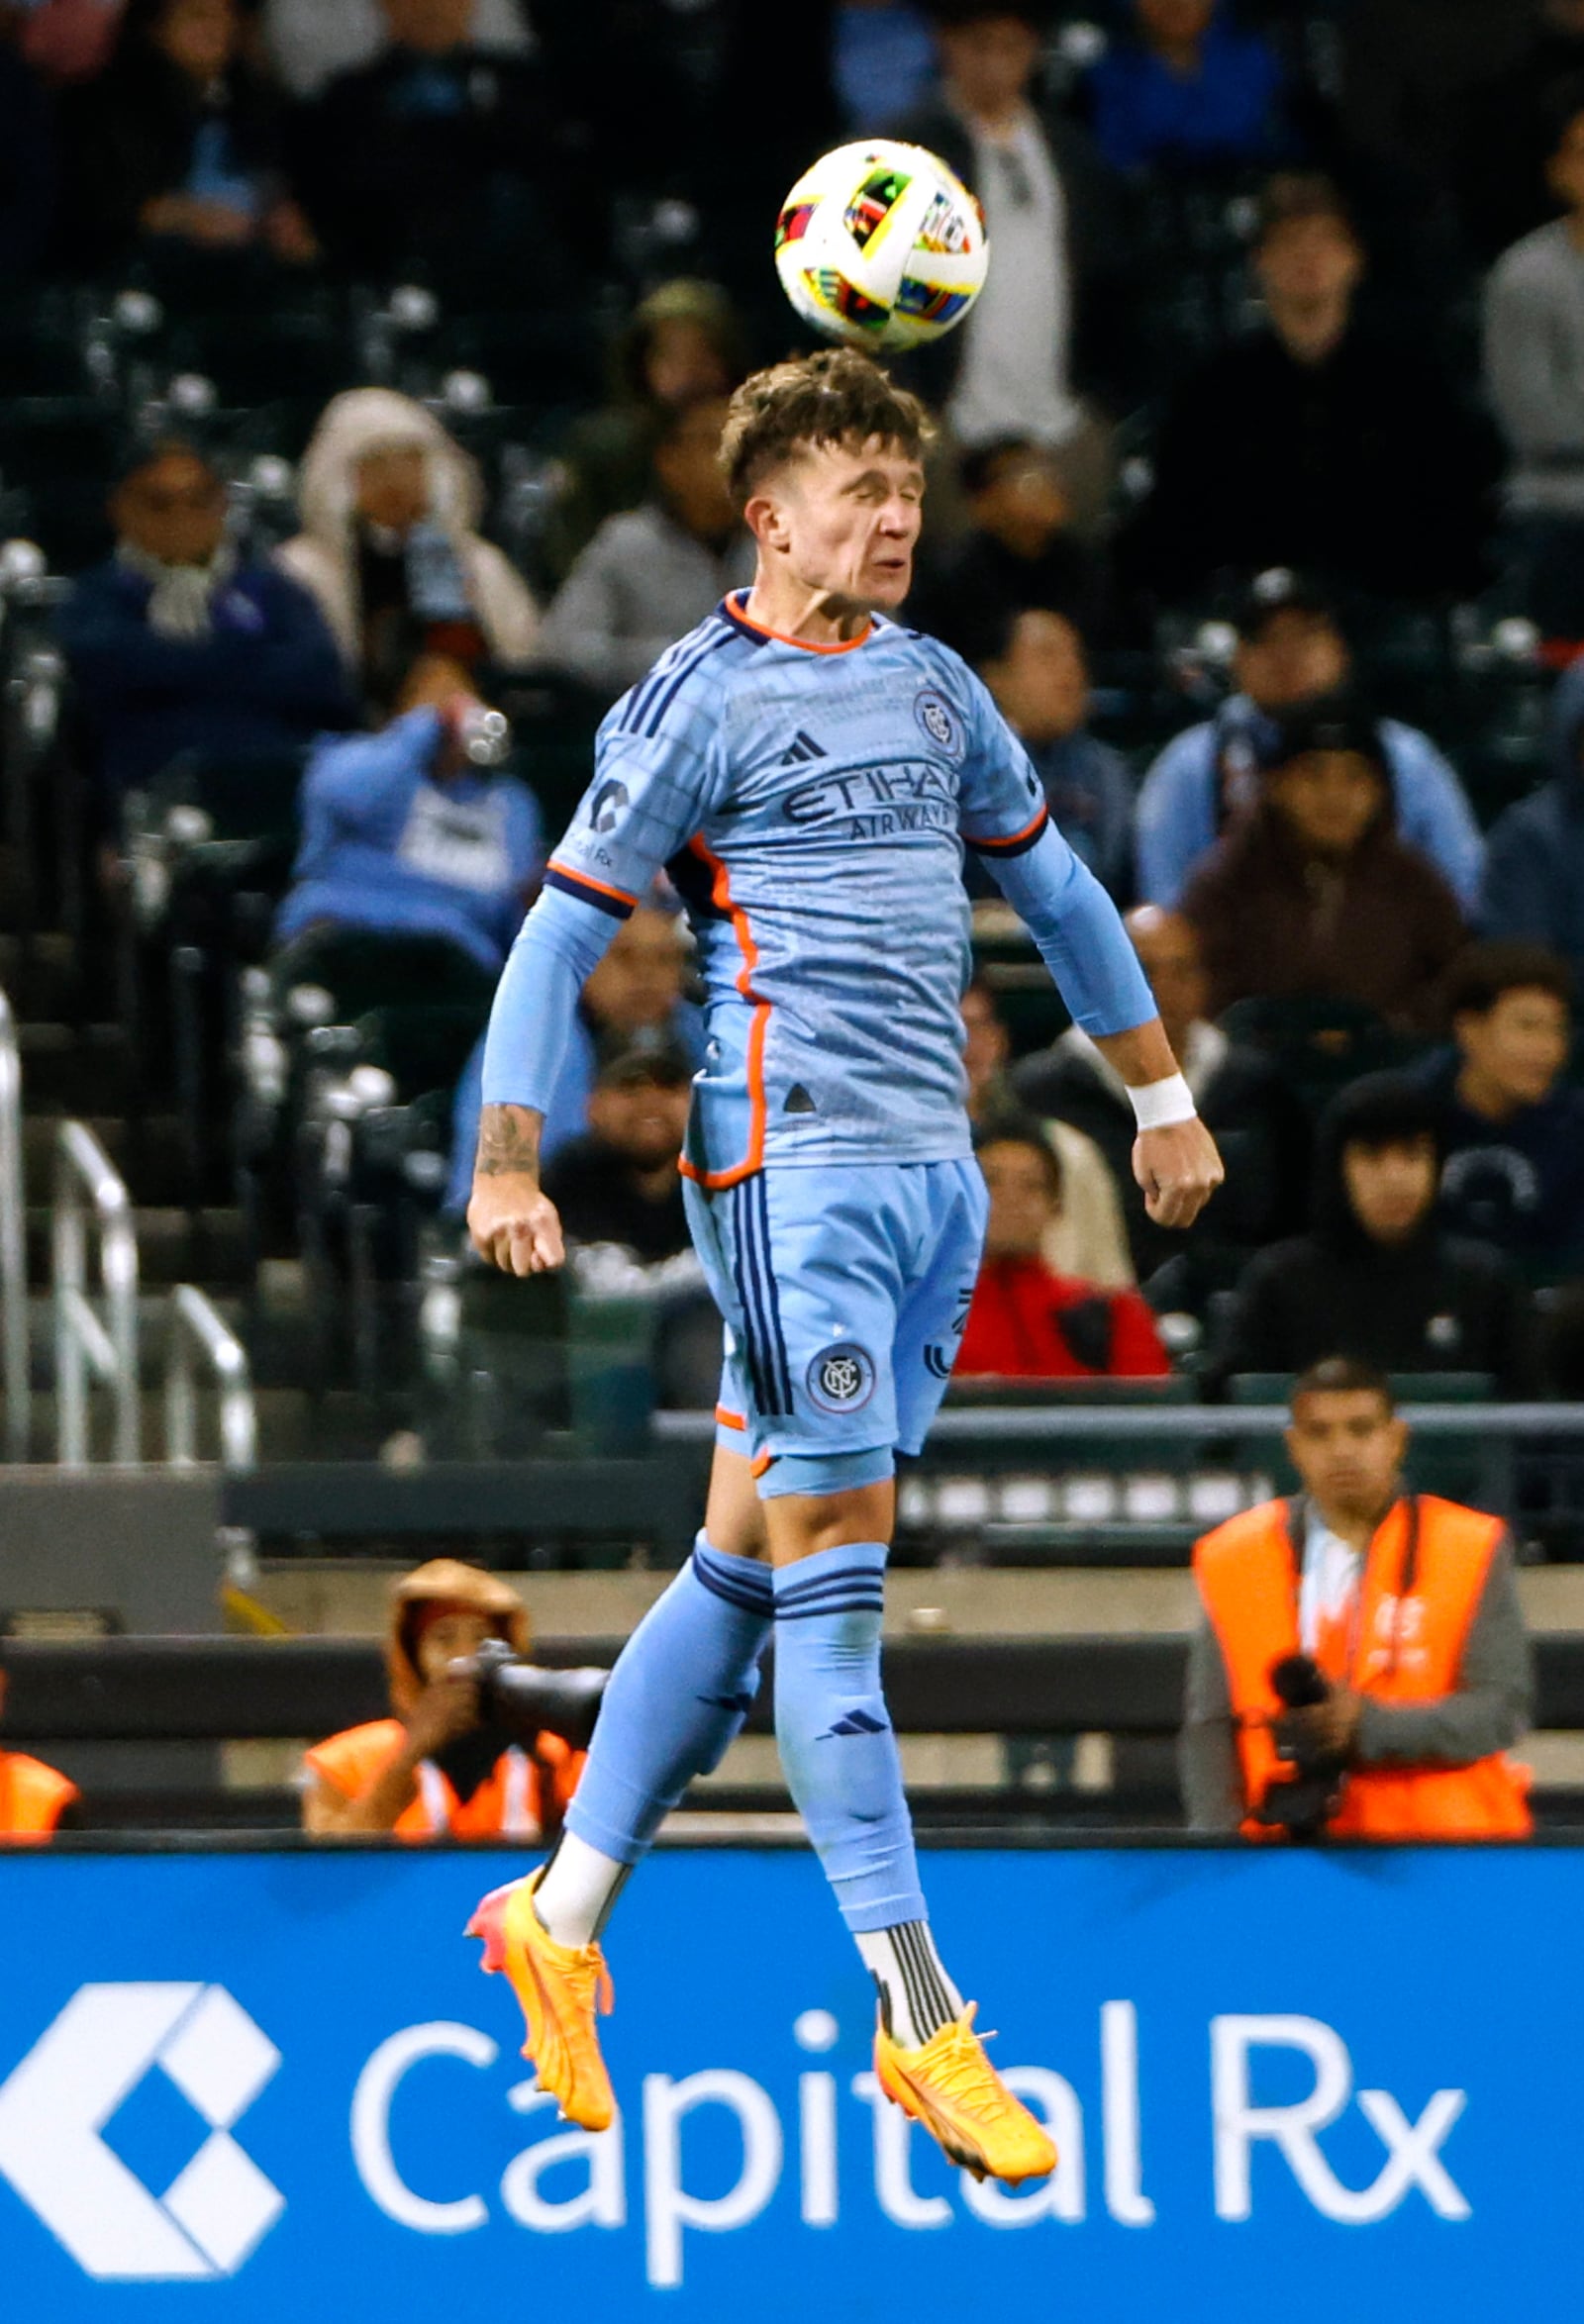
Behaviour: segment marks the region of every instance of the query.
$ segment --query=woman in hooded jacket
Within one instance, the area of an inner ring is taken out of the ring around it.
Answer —
[[[514,667],[530,660],[541,619],[533,595],[503,552],[477,532],[484,506],[483,483],[475,464],[421,403],[390,390],[370,387],[339,395],[326,407],[304,458],[298,491],[303,530],[277,551],[280,564],[314,596],[371,714],[383,717],[416,653],[431,651],[470,666],[484,659]]]

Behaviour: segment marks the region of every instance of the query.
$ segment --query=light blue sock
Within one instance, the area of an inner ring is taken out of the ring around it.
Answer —
[[[776,1729],[783,1773],[847,1922],[854,1935],[926,1919],[898,1750],[881,1692],[880,1643],[885,1545],[868,1542],[818,1552],[774,1573]]]
[[[714,1770],[742,1725],[759,1686],[758,1662],[770,1633],[774,1600],[769,1567],[714,1548],[700,1531],[691,1558],[634,1632],[613,1671],[602,1704],[587,1762],[566,1816],[566,1829],[620,1865],[632,1866],[644,1853],[665,1814],[678,1802],[691,1779]]]

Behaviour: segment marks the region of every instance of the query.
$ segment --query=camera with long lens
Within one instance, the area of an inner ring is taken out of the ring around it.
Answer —
[[[549,1669],[518,1656],[503,1640],[489,1640],[472,1656],[451,1666],[454,1676],[471,1679],[478,1685],[480,1721],[515,1743],[528,1744],[540,1733],[553,1733],[577,1751],[588,1748],[610,1672],[600,1668]]]
[[[1271,1724],[1274,1744],[1281,1760],[1296,1767],[1296,1776],[1271,1785],[1253,1814],[1258,1823],[1285,1829],[1294,1841],[1315,1842],[1339,1807],[1347,1773],[1346,1756],[1332,1750],[1317,1751],[1308,1745],[1303,1732],[1290,1720],[1278,1718]],[[1333,1688],[1313,1657],[1299,1653],[1280,1658],[1270,1666],[1270,1685],[1287,1711],[1299,1711],[1329,1700]]]

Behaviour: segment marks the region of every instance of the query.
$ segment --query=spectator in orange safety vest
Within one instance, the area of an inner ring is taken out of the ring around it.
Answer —
[[[56,1830],[73,1827],[80,1822],[80,1794],[75,1784],[52,1768],[24,1754],[0,1749],[0,1842],[48,1840]],[[7,1682],[4,1662],[0,1659],[0,1715],[4,1710]],[[0,1658],[4,1652],[4,1643],[0,1640]]]
[[[1196,1544],[1193,1566],[1204,1617],[1191,1649],[1179,1764],[1190,1826],[1197,1831],[1276,1836],[1452,1840],[1523,1837],[1531,1831],[1527,1771],[1505,1756],[1532,1719],[1532,1671],[1509,1535],[1503,1520],[1404,1487],[1402,1474],[1409,1438],[1385,1376],[1355,1359],[1333,1357],[1314,1366],[1294,1384],[1286,1444],[1304,1489],[1298,1498],[1264,1502],[1223,1524]]]
[[[557,1837],[584,1756],[556,1736],[542,1732],[526,1749],[496,1727],[482,1710],[478,1685],[451,1667],[472,1657],[491,1639],[503,1640],[519,1657],[528,1654],[532,1633],[528,1608],[512,1587],[475,1567],[445,1557],[422,1566],[393,1586],[386,1657],[393,1716],[340,1732],[305,1754],[303,1827],[315,1835],[394,1835],[405,1840],[506,1837],[538,1842]]]

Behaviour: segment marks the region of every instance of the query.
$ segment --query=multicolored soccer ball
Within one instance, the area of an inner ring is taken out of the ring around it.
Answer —
[[[989,248],[984,217],[977,200],[942,161],[922,147],[894,141],[874,140],[846,145],[823,155],[794,185],[783,204],[776,230],[775,260],[782,286],[798,314],[819,332],[871,352],[903,350],[933,341],[962,321],[987,278]]]

